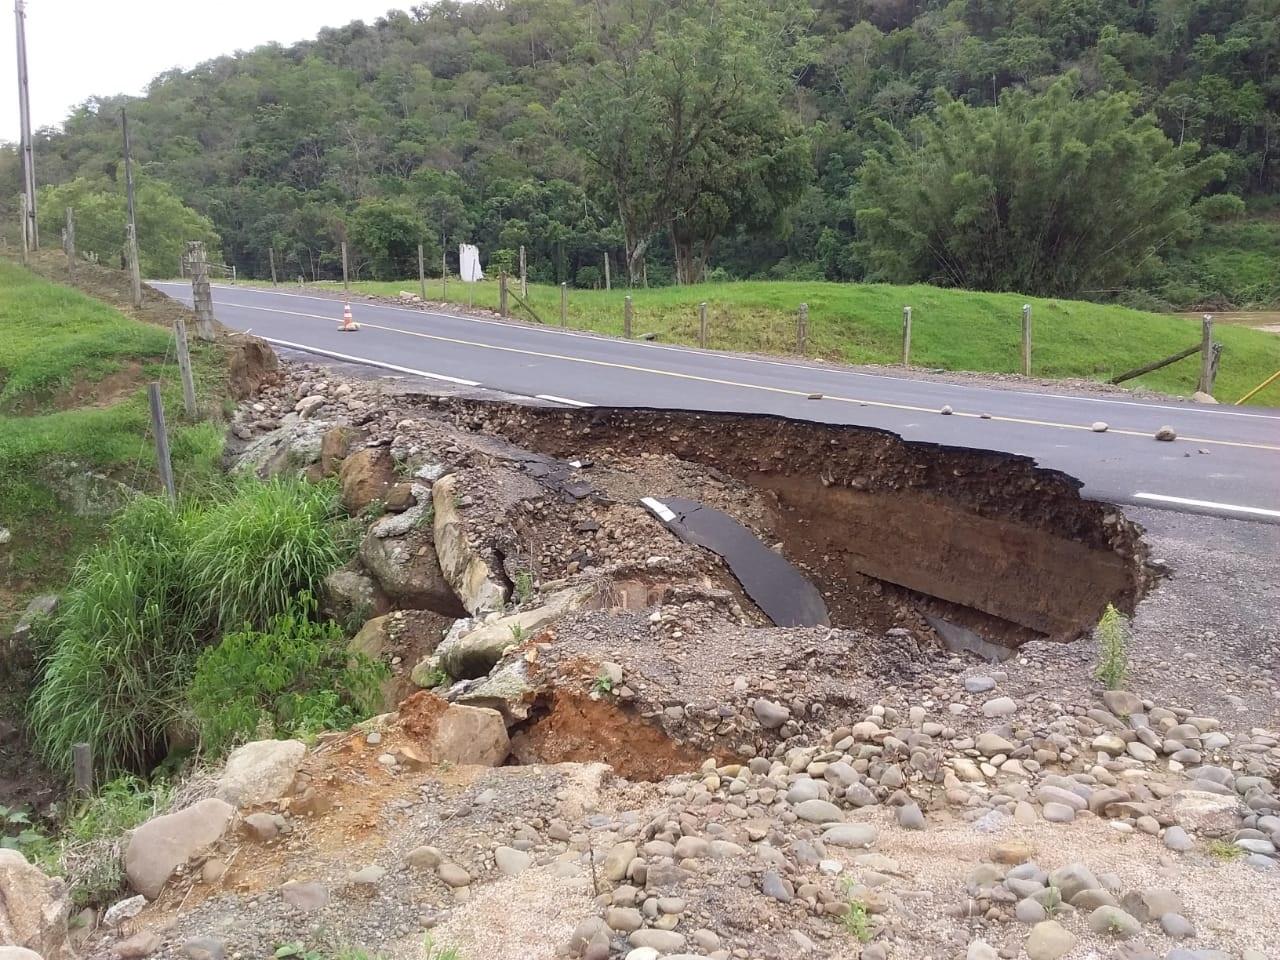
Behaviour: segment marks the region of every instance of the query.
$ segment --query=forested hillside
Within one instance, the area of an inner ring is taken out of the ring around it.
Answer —
[[[914,281],[1059,296],[1108,297],[1144,287],[1171,302],[1275,299],[1274,283],[1227,293],[1192,281],[1179,263],[1280,188],[1280,0],[626,0],[445,1],[322,32],[313,42],[262,48],[157,77],[144,98],[95,97],[37,143],[40,182],[72,184],[47,197],[42,217],[54,235],[68,196],[119,191],[119,108],[127,104],[142,182],[192,208],[186,232],[216,230],[225,259],[249,275],[266,275],[268,248],[275,247],[285,276],[334,276],[339,239],[350,240],[361,278],[391,277],[416,272],[416,243],[425,238],[429,262],[438,270],[441,242],[475,241],[491,263],[509,263],[519,245],[527,246],[532,279],[594,286],[607,250],[618,273],[650,284],[741,277]],[[0,196],[11,207],[19,179],[11,150],[0,157]]]

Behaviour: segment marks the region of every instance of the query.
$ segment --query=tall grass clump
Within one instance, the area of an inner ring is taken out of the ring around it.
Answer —
[[[210,498],[173,507],[161,498],[135,499],[109,526],[109,539],[79,560],[50,631],[50,643],[29,712],[38,750],[50,768],[69,771],[72,744],[90,742],[98,765],[109,772],[142,771],[162,757],[174,732],[189,716],[186,695],[201,650],[218,640],[228,626],[261,628],[289,607],[295,592],[317,589],[323,576],[350,556],[349,536],[333,523],[333,489],[282,480],[264,484],[249,482],[216,490]]]
[[[192,672],[202,621],[187,585],[186,539],[182,514],[159,498],[142,498],[127,507],[110,527],[109,540],[80,559],[52,626],[52,647],[33,697],[30,718],[38,749],[52,769],[69,769],[72,744],[88,741],[101,764],[112,769],[143,769],[163,744],[166,726],[180,714],[184,681]]]
[[[297,593],[314,589],[328,572],[345,561],[356,548],[350,526],[340,522],[335,514],[336,490],[331,484],[313,485],[295,482],[259,483],[250,479],[237,487],[233,496],[191,517],[191,587],[204,599],[213,628],[219,633],[249,625],[263,628],[271,618],[285,611]]]
[[[1130,635],[1128,621],[1113,605],[1109,604],[1100,620],[1095,631],[1098,644],[1098,661],[1095,670],[1095,678],[1109,690],[1122,689],[1129,672],[1129,655]]]

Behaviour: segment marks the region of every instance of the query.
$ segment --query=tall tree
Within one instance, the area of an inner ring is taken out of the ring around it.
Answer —
[[[707,169],[714,162],[736,172],[760,147],[777,152],[793,133],[782,116],[781,99],[791,82],[792,51],[801,21],[799,9],[784,0],[772,3],[744,0],[595,0],[597,34],[587,43],[587,70],[559,101],[568,140],[582,152],[616,207],[623,234],[627,267],[632,284],[642,280],[645,254],[659,230],[684,219],[685,269],[691,268],[693,237],[719,233],[741,207],[731,190],[698,206],[699,183],[711,184],[726,174]],[[794,193],[784,178],[756,177],[755,187],[767,193],[772,184]]]

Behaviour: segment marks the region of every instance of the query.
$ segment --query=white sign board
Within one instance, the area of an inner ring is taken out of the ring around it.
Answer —
[[[466,244],[459,244],[460,277],[463,282],[476,282],[484,279],[480,263],[480,253],[476,245]]]

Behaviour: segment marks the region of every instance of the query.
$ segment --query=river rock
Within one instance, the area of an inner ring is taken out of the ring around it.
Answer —
[[[1077,937],[1055,920],[1044,920],[1033,927],[1024,944],[1024,948],[1030,960],[1056,960],[1069,952],[1076,946]]]
[[[264,740],[247,743],[234,750],[228,758],[214,794],[220,799],[237,806],[245,807],[278,799],[288,793],[306,754],[306,746],[299,740]]]
[[[173,872],[197,853],[220,839],[224,834],[235,812],[231,804],[220,798],[208,798],[181,810],[152,819],[134,830],[127,845],[124,858],[125,872],[133,888],[151,900],[156,898]]]

